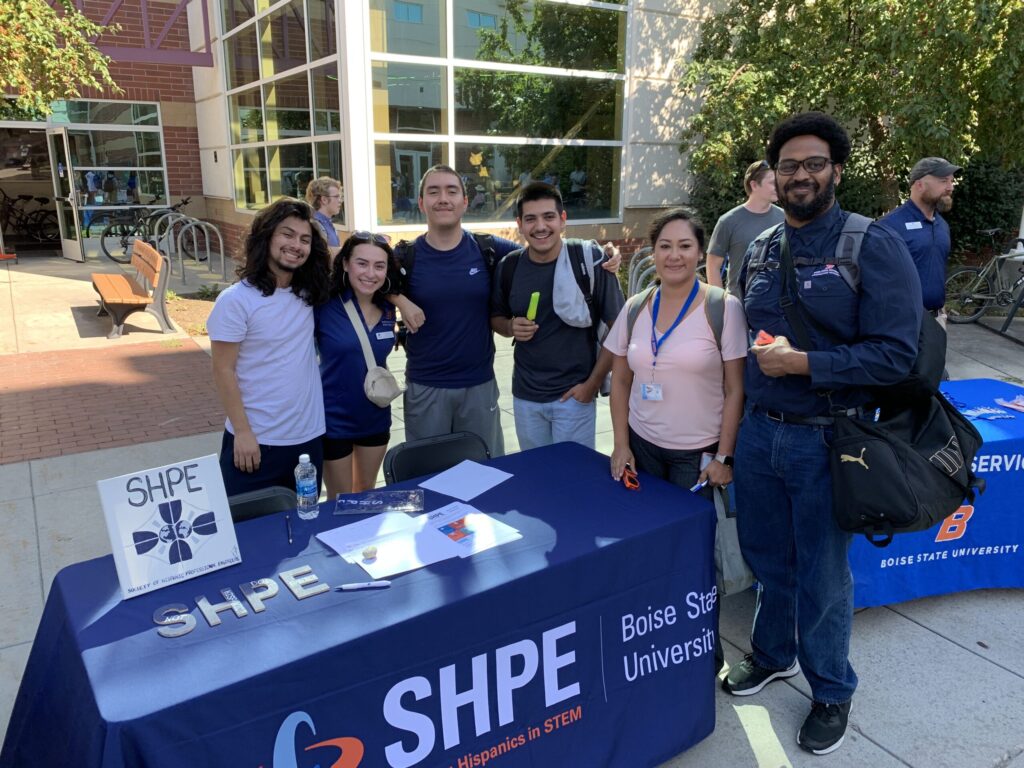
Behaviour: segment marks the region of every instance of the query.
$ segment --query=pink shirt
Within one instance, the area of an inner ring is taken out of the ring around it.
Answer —
[[[695,450],[717,442],[721,432],[724,397],[722,361],[745,358],[748,348],[747,327],[741,303],[736,297],[727,294],[720,355],[702,301],[676,328],[660,348],[655,369],[651,345],[653,297],[636,319],[631,339],[626,338],[626,315],[628,307],[624,307],[604,342],[604,346],[617,356],[625,356],[634,375],[629,400],[629,425],[639,436],[663,448],[678,450]],[[661,385],[663,400],[642,400],[641,385],[652,381]]]

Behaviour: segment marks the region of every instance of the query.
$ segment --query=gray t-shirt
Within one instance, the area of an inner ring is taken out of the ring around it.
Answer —
[[[556,261],[540,264],[531,261],[526,251],[518,255],[508,301],[504,297],[502,287],[502,270],[508,268],[507,256],[499,266],[492,282],[491,315],[505,317],[526,316],[532,292],[540,292],[540,299],[535,321],[540,328],[529,342],[514,344],[513,396],[529,401],[543,403],[554,401],[572,387],[588,378],[596,361],[596,352],[591,329],[572,327],[563,322],[554,311],[552,299]],[[599,266],[604,257],[600,252],[588,247],[586,251],[595,261],[592,295],[600,317],[610,327],[625,303],[617,278]]]
[[[714,229],[707,253],[727,258],[729,267],[728,271],[727,288],[732,294],[738,294],[738,280],[743,257],[750,243],[766,229],[784,221],[784,211],[773,204],[766,213],[760,214],[751,212],[742,204],[721,215]]]

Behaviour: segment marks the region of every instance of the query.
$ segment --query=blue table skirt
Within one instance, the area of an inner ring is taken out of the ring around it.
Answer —
[[[899,535],[885,548],[874,547],[862,537],[856,537],[850,551],[850,561],[855,581],[855,604],[859,607],[883,605],[928,596],[982,588],[1024,586],[1024,515],[1020,512],[1024,495],[1024,413],[1008,410],[1015,418],[995,420],[972,420],[985,441],[975,461],[975,471],[987,484],[986,492],[941,525],[926,531]],[[1009,400],[1024,393],[1024,388],[994,380],[964,380],[943,383],[942,390],[961,410],[983,406],[999,407],[994,398]]]
[[[299,601],[284,587],[277,573],[307,565],[328,584],[367,580],[364,573],[319,545],[313,534],[341,523],[327,511],[309,523],[292,516],[294,546],[288,546],[281,514],[238,525],[242,564],[122,602],[110,556],[61,570],[53,584],[12,715],[0,765],[208,767],[479,766],[646,766],[658,764],[707,736],[714,728],[714,514],[709,504],[680,489],[647,476],[636,493],[609,479],[608,458],[571,443],[496,459],[493,464],[516,475],[471,503],[523,531],[523,539],[464,560],[445,562],[398,577],[389,590],[322,594]],[[239,585],[270,576],[282,587],[262,611],[239,618],[227,610],[211,628],[195,608],[197,595],[215,603],[241,594]],[[187,606],[198,620],[194,632],[172,639],[158,636],[153,612],[174,602]],[[428,510],[449,500],[427,492]]]

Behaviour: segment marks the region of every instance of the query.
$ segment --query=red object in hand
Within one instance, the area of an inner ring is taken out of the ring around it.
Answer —
[[[775,337],[763,330],[760,330],[757,334],[755,341],[755,346],[762,346],[771,344],[775,341]]]

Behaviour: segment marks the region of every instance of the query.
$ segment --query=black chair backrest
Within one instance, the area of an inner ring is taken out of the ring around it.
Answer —
[[[259,489],[234,495],[228,498],[229,505],[233,521],[237,523],[242,521],[296,508],[296,490],[280,486],[271,486],[266,488]]]
[[[449,468],[466,459],[480,461],[490,459],[490,453],[484,440],[476,434],[468,432],[458,432],[402,443],[390,449],[385,455],[383,465],[385,480],[389,484],[439,472]]]

